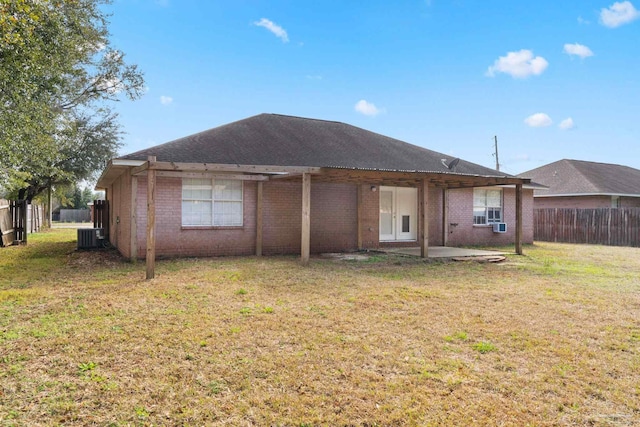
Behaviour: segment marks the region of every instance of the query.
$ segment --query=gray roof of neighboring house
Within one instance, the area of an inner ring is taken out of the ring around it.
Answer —
[[[640,196],[640,170],[621,165],[575,160],[563,159],[517,175],[523,178],[529,178],[533,181],[548,186],[549,190],[540,192],[536,191],[536,195],[543,196],[575,195],[586,194],[593,195],[597,194],[608,195],[635,195]]]
[[[120,157],[118,159],[147,160],[147,156],[156,156],[158,162],[212,163],[225,164],[317,167],[420,172],[453,173],[442,163],[442,159],[453,160],[452,156],[439,153],[356,127],[344,123],[274,114],[260,114]],[[495,177],[508,177],[512,176],[483,166],[460,160],[454,173]]]

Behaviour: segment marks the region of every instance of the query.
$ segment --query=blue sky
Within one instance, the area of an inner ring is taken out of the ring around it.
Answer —
[[[145,76],[148,89],[141,101],[121,101],[116,107],[125,131],[123,154],[262,113],[276,113],[344,122],[493,168],[493,137],[498,136],[501,170],[515,174],[564,158],[614,163],[640,168],[640,1],[582,0],[524,2],[511,0],[304,1],[300,0],[117,0],[109,7],[113,47],[124,51],[128,62],[138,64]]]

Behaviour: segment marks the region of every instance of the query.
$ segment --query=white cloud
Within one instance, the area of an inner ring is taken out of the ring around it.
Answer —
[[[365,100],[359,100],[355,105],[354,110],[364,115],[371,116],[375,116],[384,111],[378,108],[372,103],[368,102]]]
[[[578,23],[584,25],[589,25],[591,22],[582,18],[582,16],[579,16],[577,19]]]
[[[266,18],[262,18],[260,21],[254,22],[254,25],[266,28],[268,30],[284,42],[290,42],[286,31],[282,27],[278,25]]]
[[[615,28],[633,21],[640,18],[640,13],[633,5],[630,1],[625,1],[621,2],[616,2],[608,8],[601,9],[600,18],[600,23],[605,26],[611,28]]]
[[[495,61],[493,65],[488,68],[486,75],[492,77],[498,72],[508,74],[515,78],[525,78],[531,75],[540,75],[548,66],[548,62],[541,56],[534,57],[533,51],[523,49],[517,52],[508,52],[506,56],[499,57],[499,59]]]
[[[161,96],[160,97],[160,103],[163,105],[168,105],[172,103],[173,102],[173,98],[169,96],[163,96],[165,95]]]
[[[568,130],[573,129],[575,125],[573,120],[570,116],[569,118],[563,120],[559,123],[558,127],[563,130]]]
[[[536,113],[526,118],[524,121],[528,126],[533,127],[545,127],[550,126],[553,122],[551,118],[547,114],[543,113]]]
[[[564,44],[564,53],[573,56],[578,56],[583,59],[587,57],[594,56],[593,52],[586,46],[577,43],[573,44]]]

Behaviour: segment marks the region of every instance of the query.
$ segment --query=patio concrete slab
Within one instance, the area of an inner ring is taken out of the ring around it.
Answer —
[[[509,252],[492,251],[471,249],[439,246],[429,246],[428,251],[428,258],[443,258],[466,257],[489,256],[496,256],[508,254]],[[405,248],[382,248],[378,250],[385,252],[416,256],[420,256],[420,247],[407,247]]]

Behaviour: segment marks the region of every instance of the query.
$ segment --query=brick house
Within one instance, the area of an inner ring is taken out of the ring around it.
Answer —
[[[529,178],[533,181],[549,188],[534,191],[534,209],[548,208],[623,208],[640,207],[640,170],[621,165],[575,160],[563,159],[520,174],[517,176]]]
[[[423,256],[427,255],[429,245],[502,245],[515,243],[519,253],[522,243],[532,243],[533,189],[528,187],[529,181],[342,123],[272,114],[262,114],[110,160],[96,187],[105,190],[109,208],[108,238],[124,257],[144,258],[147,247],[147,236],[154,240],[155,253],[160,256],[208,256],[301,253],[303,264],[308,261],[309,253],[346,251],[394,246],[421,246]],[[494,223],[507,223],[506,232],[494,232]]]

